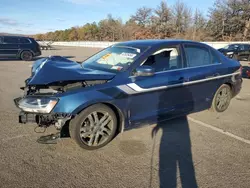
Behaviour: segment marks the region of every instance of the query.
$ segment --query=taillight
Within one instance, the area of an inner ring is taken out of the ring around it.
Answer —
[[[248,69],[246,72],[248,78],[250,78],[250,71]]]

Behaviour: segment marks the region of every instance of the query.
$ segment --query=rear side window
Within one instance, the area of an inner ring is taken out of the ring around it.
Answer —
[[[19,40],[21,44],[26,44],[30,43],[30,40],[26,38],[20,38],[20,40]]]
[[[19,38],[13,37],[4,37],[4,43],[13,44],[18,44],[19,42]]]
[[[187,62],[188,63],[188,67],[195,67],[208,65],[212,64],[211,59],[211,57],[208,49],[203,47],[191,45],[185,45],[185,50]]]
[[[0,37],[0,43],[3,43],[3,39],[4,38]]]
[[[212,60],[212,64],[217,64],[221,63],[221,61],[219,57],[215,52],[211,50]]]
[[[250,50],[250,45],[244,45],[244,50]]]

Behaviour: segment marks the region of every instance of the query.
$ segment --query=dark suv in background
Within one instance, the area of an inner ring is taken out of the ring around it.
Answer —
[[[15,36],[0,36],[0,58],[16,58],[21,59],[27,61],[29,61],[33,59],[33,57],[42,55],[41,54],[41,52],[39,44],[32,38],[27,37]]]
[[[233,59],[241,61],[239,60],[246,60],[250,61],[250,44],[231,44],[229,45],[228,45],[222,48],[218,49],[218,51],[220,51],[222,53],[226,56]]]

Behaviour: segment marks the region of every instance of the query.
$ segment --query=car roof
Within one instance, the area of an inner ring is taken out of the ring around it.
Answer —
[[[19,38],[30,38],[32,37],[20,36],[16,36],[12,35],[14,36],[10,35],[0,35],[0,37],[6,37]]]
[[[232,44],[228,44],[231,45],[248,45],[249,47],[250,44],[246,43],[234,43]]]
[[[165,44],[182,43],[188,43],[199,44],[203,44],[198,42],[188,40],[174,39],[151,39],[149,40],[137,40],[122,42],[116,44],[116,45],[121,46],[135,46],[133,47],[139,46],[137,47],[144,46],[156,46]]]

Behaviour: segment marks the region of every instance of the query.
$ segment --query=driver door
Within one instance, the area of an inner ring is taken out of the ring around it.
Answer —
[[[155,122],[162,120],[171,118],[179,114],[190,110],[191,105],[187,105],[187,103],[192,102],[191,97],[188,93],[187,87],[182,86],[183,82],[188,81],[188,79],[182,73],[183,62],[182,59],[181,47],[179,46],[166,46],[158,50],[147,58],[141,65],[145,65],[153,67],[155,70],[155,74],[152,76],[133,76],[133,75],[129,78],[130,80],[127,91],[131,92],[132,95],[129,97],[130,111],[130,119],[132,124],[150,123]]]

